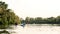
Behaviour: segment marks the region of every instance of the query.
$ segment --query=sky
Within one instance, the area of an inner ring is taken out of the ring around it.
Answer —
[[[8,8],[12,9],[15,13],[17,15],[21,18],[23,18],[23,19],[27,17],[45,17],[43,18],[47,17],[51,17],[51,16],[55,17],[60,15],[60,0],[0,0],[6,2],[8,4]]]

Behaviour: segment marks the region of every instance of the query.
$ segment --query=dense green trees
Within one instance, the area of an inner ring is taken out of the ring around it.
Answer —
[[[32,23],[39,24],[60,24],[60,16],[56,16],[58,17],[52,17],[46,18],[38,17],[34,18],[26,17],[25,22],[25,23],[30,24],[34,24]]]
[[[20,23],[20,20],[18,16],[16,15],[15,14],[12,10],[7,8],[8,6],[9,5],[5,4],[5,2],[0,1],[0,28],[1,26],[1,25],[5,27],[7,27],[7,25],[15,24],[16,23]]]

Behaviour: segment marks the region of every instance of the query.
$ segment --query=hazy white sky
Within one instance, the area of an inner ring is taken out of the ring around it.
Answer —
[[[60,0],[1,0],[5,2],[9,5],[8,7],[12,9],[13,9],[17,16],[18,15],[20,17],[24,18],[28,16],[29,17],[49,17],[54,16],[55,17],[59,15],[60,15]]]

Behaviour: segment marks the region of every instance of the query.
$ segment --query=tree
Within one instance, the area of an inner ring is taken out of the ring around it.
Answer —
[[[30,18],[29,24],[30,23],[31,24],[35,23],[34,18]]]
[[[35,17],[35,23],[38,24],[42,24],[43,23],[43,19],[41,17],[37,17],[36,19]]]
[[[60,16],[57,16],[56,19],[56,23],[59,24],[60,24]]]
[[[54,17],[50,17],[48,18],[47,19],[47,23],[50,24],[56,24],[56,21]]]
[[[26,17],[25,22],[27,24],[29,24],[30,18],[28,17]]]
[[[8,6],[9,5],[5,4],[6,3],[1,1],[0,4],[0,29],[2,25],[3,28],[9,27],[7,26],[10,25],[17,23],[19,24],[20,22],[20,20],[18,16],[16,15],[15,14],[12,10],[7,8]]]

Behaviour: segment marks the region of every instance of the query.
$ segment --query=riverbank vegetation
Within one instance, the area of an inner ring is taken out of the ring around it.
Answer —
[[[60,16],[56,16],[58,17],[51,17],[45,18],[39,17],[33,18],[27,17],[25,18],[27,19],[20,21],[25,23],[28,24],[60,24]]]
[[[8,9],[8,4],[7,4],[4,2],[0,1],[0,28],[6,28],[10,25],[14,25],[15,23],[20,24],[20,20],[18,16],[16,15],[15,14],[12,10],[13,9]]]

